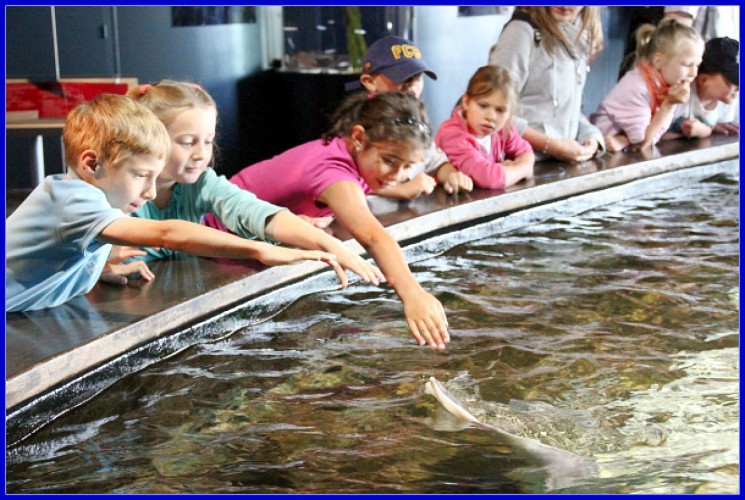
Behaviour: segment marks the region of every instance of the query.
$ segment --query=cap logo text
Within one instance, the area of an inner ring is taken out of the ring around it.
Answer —
[[[393,55],[394,59],[399,60],[402,56],[406,58],[414,58],[421,59],[421,55],[419,50],[416,46],[405,44],[391,46],[391,51]]]

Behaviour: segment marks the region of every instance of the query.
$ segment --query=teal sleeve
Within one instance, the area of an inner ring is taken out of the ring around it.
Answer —
[[[151,202],[146,203],[132,216],[158,220],[176,219],[199,223],[206,214],[211,212],[218,216],[226,227],[243,238],[267,240],[265,229],[267,219],[284,209],[259,199],[251,192],[243,190],[230,182],[223,176],[219,176],[209,167],[194,184],[177,184],[173,189],[171,200],[165,209],[159,209]],[[184,254],[165,248],[156,249],[144,248],[148,255],[130,259],[126,262],[141,260],[148,262],[156,260],[184,258]]]
[[[232,183],[222,175],[218,176],[211,167],[202,176],[198,182],[202,184],[198,191],[199,199],[197,205],[202,213],[211,212],[217,216],[225,226],[233,232],[245,238],[268,240],[265,231],[267,219],[284,209],[258,198],[251,192],[244,190]]]

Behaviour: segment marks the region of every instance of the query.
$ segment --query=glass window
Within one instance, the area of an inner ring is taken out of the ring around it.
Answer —
[[[283,21],[284,54],[282,64],[287,71],[336,73],[361,72],[362,60],[368,45],[385,36],[394,35],[411,39],[411,32],[413,7],[386,6],[372,7],[354,7],[328,6],[322,7],[300,6],[282,7]]]

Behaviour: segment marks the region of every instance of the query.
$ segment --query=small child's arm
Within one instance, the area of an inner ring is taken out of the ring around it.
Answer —
[[[721,122],[714,125],[713,132],[724,135],[739,135],[739,122]]]
[[[606,145],[607,151],[612,152],[617,152],[624,151],[622,150],[631,144],[628,138],[623,132],[619,134],[611,135],[605,135],[604,140]]]
[[[708,126],[694,117],[690,117],[682,121],[680,125],[683,136],[690,138],[705,138],[711,136],[713,128]]]
[[[505,173],[505,183],[506,187],[510,186],[515,184],[523,179],[529,179],[533,177],[534,173],[535,156],[532,151],[526,151],[516,156],[514,160],[505,160],[501,163]]]
[[[690,97],[690,84],[684,83],[679,83],[669,87],[668,93],[657,111],[652,117],[650,122],[645,131],[644,138],[640,143],[634,144],[637,149],[643,149],[654,144],[667,131],[662,129],[668,126],[675,111],[675,105],[687,102]]]
[[[505,185],[505,176],[501,164],[487,157],[480,151],[479,147],[467,138],[466,134],[454,127],[447,127],[443,126],[437,134],[437,144],[447,155],[453,165],[461,172],[469,176],[477,187],[484,189],[503,189]]]
[[[436,175],[437,179],[442,185],[444,190],[451,195],[461,191],[470,192],[473,190],[473,180],[466,173],[458,171],[451,163],[447,162],[441,165],[437,168]]]

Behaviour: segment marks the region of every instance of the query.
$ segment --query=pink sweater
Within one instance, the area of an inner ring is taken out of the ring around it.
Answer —
[[[653,117],[650,105],[652,98],[643,76],[639,69],[636,67],[626,73],[600,104],[595,114],[590,117],[591,121],[606,135],[615,135],[623,132],[632,144],[637,144],[643,141],[648,127]],[[674,113],[671,112],[669,121],[661,126],[658,133],[653,139],[653,143],[657,143],[661,137],[671,124]]]
[[[515,127],[511,126],[507,134],[502,129],[491,136],[491,154],[487,155],[473,134],[468,130],[468,126],[461,114],[460,108],[456,108],[453,112],[451,118],[443,122],[435,137],[435,142],[447,155],[451,163],[459,170],[472,178],[477,187],[488,189],[503,189],[505,185],[505,173],[501,163],[503,159],[513,159],[526,152],[532,152],[530,144],[519,135]]]
[[[230,181],[242,188],[252,192],[259,198],[279,206],[285,207],[294,213],[315,217],[332,215],[331,209],[317,201],[318,196],[328,187],[339,181],[351,181],[357,183],[366,194],[370,192],[346,146],[345,140],[337,136],[325,145],[323,140],[316,140],[297,146],[274,157],[245,168],[231,178]]]

